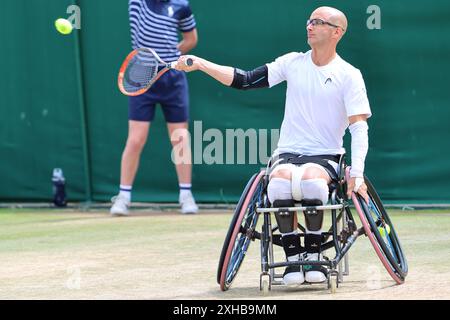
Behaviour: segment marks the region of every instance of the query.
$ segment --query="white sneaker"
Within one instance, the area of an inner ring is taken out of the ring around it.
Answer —
[[[303,268],[305,272],[305,281],[309,283],[321,283],[326,281],[327,279],[327,270],[323,266],[315,265],[314,266],[308,265],[304,265]],[[318,253],[307,253],[306,256],[305,261],[318,261],[322,260],[322,256]]]
[[[181,206],[181,213],[184,214],[196,214],[198,211],[198,207],[191,193],[190,193],[183,196],[180,195],[179,200],[179,202]]]
[[[295,285],[299,285],[303,283],[305,281],[301,266],[300,265],[296,266],[287,266],[283,275],[283,281],[285,285],[289,285],[290,286]],[[299,261],[300,257],[300,255],[289,257],[288,256],[288,261]]]
[[[129,215],[129,211],[130,201],[126,198],[124,196],[118,195],[114,197],[110,200],[114,203],[113,204],[110,210],[111,215],[116,216],[127,216]]]

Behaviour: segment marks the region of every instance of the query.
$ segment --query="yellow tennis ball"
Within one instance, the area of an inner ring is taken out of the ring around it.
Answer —
[[[64,35],[67,35],[71,33],[73,29],[73,28],[72,24],[66,19],[60,18],[55,21],[55,26],[58,32],[59,32]]]
[[[378,227],[379,232],[382,237],[383,237],[387,234],[385,234],[385,229],[389,235],[390,234],[390,230],[391,232],[389,225],[386,224],[383,229],[383,227]]]

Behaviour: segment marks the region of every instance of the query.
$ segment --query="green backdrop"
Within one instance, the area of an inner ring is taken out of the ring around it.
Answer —
[[[392,202],[419,203],[450,203],[449,182],[450,178],[449,151],[450,131],[448,123],[450,118],[449,97],[450,51],[449,30],[450,2],[443,0],[428,2],[418,1],[305,1],[295,0],[273,1],[250,0],[244,1],[190,0],[199,30],[199,45],[192,53],[220,63],[249,69],[264,64],[287,52],[309,50],[305,37],[305,22],[315,7],[326,4],[338,7],[348,15],[349,29],[338,50],[342,57],[360,69],[364,75],[373,113],[370,123],[370,149],[366,163],[366,173],[370,176],[384,200]],[[106,201],[118,191],[120,159],[127,132],[127,98],[121,95],[116,87],[116,75],[121,62],[130,49],[127,1],[93,0],[1,0],[0,5],[0,27],[2,76],[0,80],[0,201],[48,201],[51,197],[51,175],[53,167],[61,167],[65,172],[69,201]],[[283,116],[285,84],[271,89],[241,92],[223,86],[201,73],[189,74],[191,101],[191,122],[202,121],[203,130],[216,128],[223,132],[234,128],[279,129]],[[134,201],[176,201],[178,196],[176,174],[170,159],[170,145],[162,115],[158,109],[142,159],[134,189]],[[233,202],[237,200],[246,181],[261,165],[202,165],[194,165],[193,178],[195,196],[201,202]],[[52,23],[59,17],[67,17],[66,10],[72,3],[81,7],[81,29],[68,36],[58,35]],[[381,8],[381,30],[369,30],[365,24],[370,15],[365,11],[373,3]],[[349,136],[345,144],[349,151]]]

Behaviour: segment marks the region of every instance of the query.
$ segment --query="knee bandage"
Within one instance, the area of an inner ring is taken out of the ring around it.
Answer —
[[[285,200],[292,199],[291,188],[291,181],[286,179],[278,178],[272,178],[269,183],[267,189],[268,197],[270,202],[273,204],[275,200]]]
[[[295,166],[292,170],[292,196],[294,200],[299,201],[306,199],[323,199],[315,197],[311,198],[311,194],[317,193],[316,190],[310,190],[309,183],[303,184],[304,181],[313,181],[320,180],[326,181],[322,179],[302,180],[305,171],[309,168],[314,167],[324,171],[324,172],[328,174],[325,169],[321,166],[317,164],[313,163],[308,163],[301,166]],[[328,198],[328,187],[326,187],[327,196]],[[321,188],[322,186],[318,187]]]
[[[300,183],[303,195],[303,199],[316,199],[321,200],[322,204],[326,204],[328,201],[328,196],[329,190],[328,185],[326,180],[322,179],[312,179],[308,180],[302,180],[301,183]]]

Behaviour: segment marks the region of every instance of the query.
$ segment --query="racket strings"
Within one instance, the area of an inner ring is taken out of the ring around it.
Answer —
[[[159,65],[157,60],[151,52],[141,51],[136,54],[129,62],[124,75],[123,82],[123,86],[126,91],[130,93],[133,93],[148,87],[156,76],[158,71],[158,67]]]

